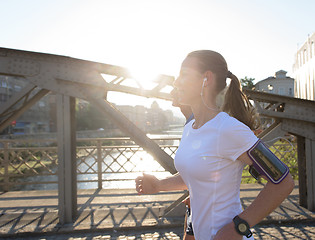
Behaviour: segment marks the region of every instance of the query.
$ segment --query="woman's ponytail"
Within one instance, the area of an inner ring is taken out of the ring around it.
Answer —
[[[259,123],[259,119],[256,113],[254,108],[246,96],[242,91],[240,82],[236,76],[230,72],[228,70],[228,76],[231,80],[230,84],[226,92],[224,102],[222,109],[225,113],[226,112],[240,121],[246,125],[251,129],[254,130],[258,128]]]

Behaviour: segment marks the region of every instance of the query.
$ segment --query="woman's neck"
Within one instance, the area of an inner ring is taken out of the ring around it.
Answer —
[[[200,128],[202,126],[207,122],[215,117],[220,111],[218,108],[214,107],[210,109],[202,104],[197,104],[199,105],[193,106],[191,107],[194,115],[195,121],[193,125],[193,128],[196,129]]]

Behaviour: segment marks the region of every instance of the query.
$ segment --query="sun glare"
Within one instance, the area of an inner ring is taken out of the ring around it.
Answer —
[[[154,83],[153,84],[153,80],[157,77],[158,73],[155,72],[145,66],[133,66],[128,68],[131,74],[131,75],[141,86],[142,87],[146,89],[152,87]]]

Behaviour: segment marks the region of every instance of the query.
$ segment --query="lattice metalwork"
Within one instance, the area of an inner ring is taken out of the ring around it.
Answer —
[[[142,172],[161,173],[166,173],[165,169],[157,162],[141,147],[132,143],[129,139],[122,138],[117,140],[95,139],[86,139],[78,141],[77,154],[77,167],[78,183],[84,183],[99,182],[101,184],[112,181],[132,181],[135,175]],[[55,144],[44,139],[41,143],[27,142],[20,143],[8,142],[3,141],[3,148],[0,149],[0,187],[20,184],[27,185],[45,183],[57,184],[57,167],[58,163],[57,154],[57,148],[50,144]],[[297,151],[295,139],[293,138],[289,142],[280,140],[273,144],[270,148],[277,156],[289,166],[291,173],[296,180],[298,178]],[[159,142],[161,149],[174,158],[176,151],[178,147],[179,139],[160,139]],[[247,167],[243,173],[243,181],[253,181],[253,178],[249,175]],[[52,179],[47,180],[47,176],[55,176],[54,180]],[[17,181],[17,179],[23,179],[22,183]],[[112,146],[108,146],[112,143],[116,144]],[[36,181],[33,180],[36,176]]]
[[[9,155],[9,168],[12,168],[12,176],[20,175],[29,176],[37,175],[56,174],[57,158],[56,148],[23,148],[21,149],[12,149]]]
[[[293,177],[293,178],[298,179],[298,175],[297,146],[295,138],[292,142],[288,142],[283,140],[278,141],[270,147],[270,150],[290,168],[290,172]]]
[[[139,174],[142,172],[168,173],[157,161],[141,147],[137,145],[128,138],[121,138],[117,139],[79,139],[76,153],[77,165],[77,173],[78,183],[99,182],[100,186],[104,182],[134,180],[134,174]],[[57,184],[58,166],[58,160],[56,142],[55,140],[42,140],[38,142],[29,140],[13,141],[3,139],[0,143],[4,147],[0,149],[0,188],[22,185],[47,184]],[[164,151],[173,158],[178,147],[179,139],[169,138],[156,140]]]
[[[49,176],[56,176],[57,174],[58,157],[57,156],[57,148],[51,146],[36,146],[34,142],[26,144],[32,146],[25,146],[25,141],[19,144],[21,145],[19,147],[17,143],[11,142],[5,142],[1,143],[4,147],[0,149],[0,188],[5,189],[9,189],[11,186],[20,185],[34,184],[51,183],[47,178]],[[43,143],[38,143],[40,145]],[[56,182],[56,179],[53,181]]]
[[[93,173],[97,173],[97,164],[96,166],[97,160],[97,148],[95,147],[78,147],[77,150],[77,173],[80,174]],[[91,159],[92,159],[91,163],[90,163],[86,160]]]
[[[138,153],[145,151],[140,147],[136,146],[131,146],[127,147],[106,147],[102,148],[103,153],[102,156],[102,165],[103,169],[102,172],[104,173],[108,173],[112,172],[116,173],[127,172],[134,172],[137,167],[136,159],[137,159],[141,158]]]

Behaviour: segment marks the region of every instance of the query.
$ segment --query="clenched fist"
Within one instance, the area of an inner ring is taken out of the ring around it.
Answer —
[[[136,191],[140,194],[151,194],[158,193],[159,191],[159,181],[155,176],[143,173],[143,176],[141,176],[137,177],[135,181],[136,187]]]

